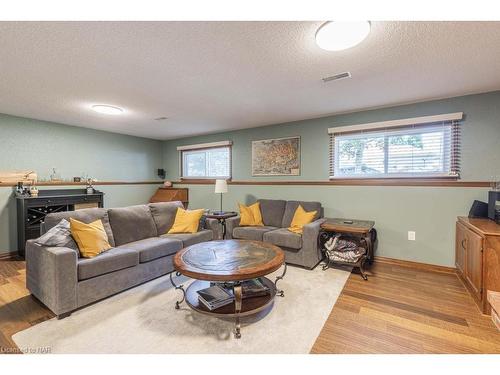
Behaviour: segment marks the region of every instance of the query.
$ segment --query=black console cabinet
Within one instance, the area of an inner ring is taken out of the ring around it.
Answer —
[[[41,231],[41,226],[47,214],[64,211],[72,211],[80,207],[91,206],[103,207],[103,197],[104,193],[94,190],[94,194],[87,194],[87,189],[57,189],[55,190],[40,190],[38,197],[25,196],[17,194],[16,196],[17,204],[18,254],[24,258],[26,240],[40,237]]]

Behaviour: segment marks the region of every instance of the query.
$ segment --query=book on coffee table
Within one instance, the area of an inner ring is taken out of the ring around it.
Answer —
[[[197,292],[199,296],[199,301],[204,305],[210,310],[213,310],[231,303],[234,301],[234,295],[220,285],[213,285],[208,288],[202,289]]]
[[[262,282],[260,278],[249,280],[242,282],[242,297],[243,299],[247,298],[263,296],[270,294],[270,289]]]
[[[234,302],[233,288],[231,284],[223,283],[211,283],[210,287],[197,291],[199,297],[199,301],[211,311]],[[270,295],[270,288],[264,284],[260,278],[248,280],[241,282],[242,292],[242,299]]]
[[[268,286],[259,278],[248,280],[241,282],[242,292],[242,299],[254,297],[264,296],[270,294],[270,290]],[[233,296],[233,284],[226,282],[211,282],[211,286],[215,286],[217,285],[224,289]]]

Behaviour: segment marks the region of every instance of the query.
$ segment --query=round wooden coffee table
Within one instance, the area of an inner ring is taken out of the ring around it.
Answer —
[[[277,246],[260,241],[238,240],[221,240],[201,243],[184,248],[176,254],[173,261],[177,276],[183,275],[195,279],[185,291],[183,285],[176,285],[170,273],[170,279],[173,286],[183,292],[183,298],[175,304],[177,310],[184,300],[192,309],[201,313],[219,317],[235,317],[235,338],[241,338],[240,317],[256,314],[272,305],[276,295],[283,297],[285,292],[277,289],[277,282],[283,278],[286,272],[286,266],[284,252]],[[235,299],[234,303],[212,310],[199,302],[197,291],[210,287],[210,282],[216,282],[223,283],[227,286],[232,287]],[[242,281],[260,278],[270,291],[269,295],[247,298],[243,298],[241,283]],[[273,282],[264,276],[279,269],[284,264],[283,273]]]

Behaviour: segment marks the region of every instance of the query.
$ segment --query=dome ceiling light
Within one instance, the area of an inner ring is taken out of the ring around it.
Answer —
[[[323,49],[329,51],[341,51],[352,47],[360,43],[367,37],[370,32],[370,22],[368,21],[345,22],[341,21],[329,21],[322,24],[316,33],[315,39],[318,46]]]
[[[113,115],[119,115],[123,113],[123,109],[113,106],[100,104],[98,105],[94,105],[91,107],[94,111],[102,114]]]

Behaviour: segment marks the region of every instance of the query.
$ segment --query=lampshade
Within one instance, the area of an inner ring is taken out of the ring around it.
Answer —
[[[217,179],[215,182],[215,193],[227,193],[227,181],[222,179]]]

